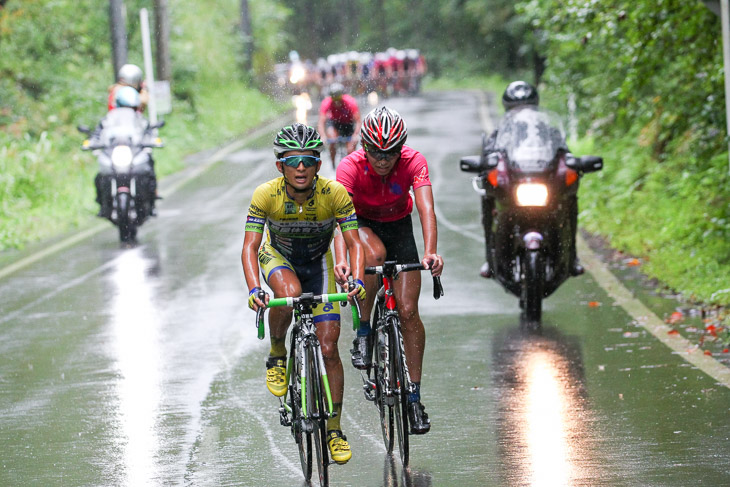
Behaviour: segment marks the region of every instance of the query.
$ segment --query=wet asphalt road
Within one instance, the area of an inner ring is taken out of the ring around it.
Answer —
[[[269,346],[257,340],[239,261],[245,215],[254,186],[276,175],[268,135],[260,145],[235,152],[161,203],[159,218],[142,226],[137,248],[120,249],[112,227],[0,280],[0,486],[84,486],[111,485],[302,486],[298,459],[289,431],[278,424],[277,401],[265,389],[263,362]],[[452,93],[389,101],[409,123],[409,144],[424,153],[429,162],[439,218],[439,251],[447,261],[443,279],[446,295],[434,302],[427,279],[420,306],[428,337],[421,396],[434,425],[429,435],[411,438],[411,470],[403,472],[398,459],[390,459],[382,448],[376,409],[363,398],[357,371],[347,366],[343,428],[353,447],[353,460],[330,469],[331,485],[372,486],[645,486],[730,485],[730,391],[644,331],[597,285],[590,273],[570,281],[545,302],[544,333],[530,335],[519,331],[517,300],[477,274],[483,252],[477,195],[471,190],[469,176],[458,171],[458,157],[478,151],[481,129],[476,95]],[[339,346],[346,358],[351,334],[346,320]]]

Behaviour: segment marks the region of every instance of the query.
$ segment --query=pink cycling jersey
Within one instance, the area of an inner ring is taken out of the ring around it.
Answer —
[[[332,98],[328,97],[323,100],[320,107],[320,115],[324,115],[326,119],[330,119],[337,123],[344,124],[353,123],[355,116],[359,111],[357,103],[352,96],[345,94],[342,97],[341,104],[338,105],[334,104]]]
[[[361,149],[354,152],[342,159],[337,168],[336,178],[352,196],[353,203],[358,216],[371,220],[383,222],[390,222],[402,219],[411,213],[413,206],[413,201],[409,192],[410,188],[416,189],[422,186],[431,185],[426,160],[422,154],[407,146],[403,146],[401,157],[387,176],[378,176],[368,161],[365,152]]]

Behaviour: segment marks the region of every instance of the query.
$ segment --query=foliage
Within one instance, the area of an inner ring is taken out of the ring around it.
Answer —
[[[607,162],[602,172],[592,174],[583,180],[581,192],[581,223],[591,231],[607,236],[615,247],[646,258],[645,271],[688,297],[709,303],[730,304],[730,293],[721,294],[717,291],[727,290],[727,277],[730,273],[730,178],[728,174],[726,154],[704,161],[705,171],[694,171],[700,162],[690,156],[671,156],[666,159],[661,170],[651,170],[652,150],[634,145],[635,135],[594,146],[591,150],[603,155]]]
[[[390,47],[420,49],[427,58],[431,72],[437,75],[456,78],[464,74],[498,73],[507,75],[532,63],[532,49],[529,38],[525,36],[527,25],[514,12],[513,2],[504,0],[290,0],[289,4],[295,13],[288,25],[291,35],[287,49],[297,49],[303,57],[314,59],[330,54],[354,49],[373,52],[382,51]]]
[[[549,61],[546,81],[549,89],[576,93],[584,127],[609,136],[620,135],[635,127],[641,127],[640,144],[650,147],[656,159],[661,160],[672,152],[690,151],[708,158],[724,149],[724,98],[716,95],[723,92],[723,81],[720,20],[699,2],[688,2],[680,0],[638,1],[617,0],[595,1],[530,0],[521,2],[517,8],[520,13],[531,19],[533,27],[543,32],[546,39],[543,49]]]
[[[0,11],[0,182],[0,250],[49,236],[87,221],[95,211],[93,177],[96,169],[94,157],[79,150],[82,137],[74,127],[80,123],[92,125],[104,115],[108,85],[113,81],[107,7],[95,2],[75,2],[70,0],[11,0]],[[167,147],[156,153],[157,171],[162,176],[182,167],[184,155],[231,138],[256,125],[283,107],[246,84],[240,71],[239,3],[235,0],[174,0],[169,2],[172,27],[171,44],[173,63],[173,109],[161,134]],[[271,34],[263,22],[285,18],[288,12],[278,1],[250,1],[258,38],[256,56],[263,61],[254,67],[265,71],[283,39],[276,30]],[[138,14],[139,8],[153,9],[152,0],[125,0],[128,19],[129,61],[143,66]]]

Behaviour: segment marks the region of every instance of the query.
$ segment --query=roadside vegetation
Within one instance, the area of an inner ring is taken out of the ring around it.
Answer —
[[[94,201],[93,177],[97,169],[95,156],[79,150],[84,136],[75,130],[78,124],[95,125],[106,112],[107,87],[113,82],[107,3],[101,2],[75,2],[71,0],[9,0],[0,11],[0,250],[19,247],[90,222],[98,208]],[[160,134],[167,147],[155,152],[157,175],[164,176],[182,168],[185,155],[222,143],[245,132],[288,107],[257,89],[241,68],[237,30],[238,4],[236,0],[170,1],[174,27],[171,42],[173,65],[173,107]],[[259,2],[252,13],[262,26],[254,66],[256,72],[267,73],[276,49],[284,42],[278,33],[267,33],[264,24],[286,18],[291,12],[275,3]],[[143,7],[152,10],[152,1],[127,0],[129,61],[143,66],[138,10]]]
[[[581,224],[615,248],[638,257],[645,272],[689,299],[715,305],[730,305],[730,181],[727,156],[720,19],[700,1],[666,0],[609,1],[547,0],[439,0],[374,2],[367,0],[250,0],[254,41],[253,72],[244,73],[239,25],[240,0],[169,0],[172,19],[173,109],[161,134],[168,146],[157,153],[161,175],[180,169],[185,154],[216,145],[243,132],[286,107],[266,94],[266,74],[293,49],[310,59],[352,49],[376,52],[391,47],[421,49],[429,63],[428,89],[482,89],[501,93],[505,80],[520,78],[538,84],[544,105],[565,115],[569,98],[576,100],[579,140],[570,142],[575,153],[602,155],[605,160],[605,170],[585,180],[581,190]],[[82,137],[74,130],[77,123],[94,124],[103,114],[107,88],[112,79],[106,5],[66,0],[8,0],[0,10],[0,250],[17,247],[87,222],[95,212],[92,179],[96,167],[92,156],[78,150]],[[137,13],[142,6],[152,10],[152,0],[127,0],[130,62],[142,64]]]

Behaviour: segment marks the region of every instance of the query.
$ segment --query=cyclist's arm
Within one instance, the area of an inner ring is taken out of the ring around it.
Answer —
[[[443,260],[441,256],[437,254],[437,226],[432,189],[430,185],[426,185],[418,187],[414,190],[416,206],[418,211],[423,233],[424,243],[424,256],[422,260],[424,267],[431,269],[432,275],[437,276],[441,274],[443,267]]]
[[[354,125],[353,139],[359,139],[360,135],[361,123],[361,117],[360,113],[359,108],[354,112],[353,117],[353,127]]]
[[[322,138],[326,137],[325,130],[325,125],[327,118],[327,112],[329,104],[326,105],[327,98],[325,99],[320,106],[320,110],[318,124],[317,129],[319,133]]]
[[[347,279],[350,273],[350,268],[347,261],[347,246],[339,226],[335,229],[334,236],[335,264],[334,269],[335,278],[336,282],[343,286]]]
[[[364,255],[364,249],[360,240],[358,231],[356,228],[342,232],[342,239],[344,239],[347,249],[351,266],[351,271],[354,278],[363,282],[364,274],[364,264],[365,260]]]
[[[249,291],[256,287],[260,287],[258,255],[258,250],[261,244],[263,238],[263,234],[255,231],[246,231],[243,244],[241,259],[245,278]]]

